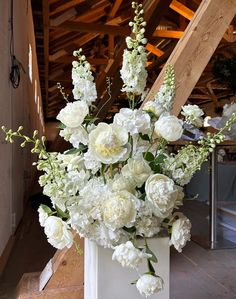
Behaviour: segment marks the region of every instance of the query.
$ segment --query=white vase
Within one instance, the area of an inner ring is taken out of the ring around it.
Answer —
[[[94,242],[85,239],[85,252],[84,256],[85,260],[84,295],[84,299],[139,299],[144,298],[139,293],[135,285],[129,284],[138,278],[138,274],[135,270],[124,268],[116,261],[112,261],[112,256],[113,250],[109,249],[105,249],[99,246]],[[153,264],[157,274],[163,278],[164,282],[164,290],[151,296],[148,298],[163,299],[169,299],[169,283],[170,261],[169,238],[148,238],[148,244],[150,248],[156,255],[158,260],[158,264]],[[147,271],[147,267],[146,263],[140,266],[140,275]]]

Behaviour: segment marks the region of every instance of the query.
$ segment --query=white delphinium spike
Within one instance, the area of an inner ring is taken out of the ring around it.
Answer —
[[[144,37],[146,22],[145,23],[142,16],[143,12],[142,5],[138,5],[136,2],[132,2],[132,6],[135,11],[135,16],[133,21],[128,24],[132,29],[132,37],[127,37],[126,39],[127,49],[124,51],[122,68],[120,72],[124,84],[122,90],[127,93],[135,95],[142,95],[146,86],[147,73],[146,68],[147,59],[146,55],[146,51],[144,46],[147,42],[147,39]]]
[[[75,100],[79,100],[84,101],[89,105],[96,100],[97,96],[97,94],[96,87],[94,82],[94,78],[91,71],[91,65],[86,59],[85,55],[82,55],[82,49],[77,50],[79,51],[75,51],[74,50],[73,55],[78,58],[78,61],[73,61],[72,64],[72,82],[74,86],[73,91],[72,89],[73,95]]]

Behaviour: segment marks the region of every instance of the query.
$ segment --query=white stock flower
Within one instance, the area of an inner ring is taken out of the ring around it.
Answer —
[[[141,295],[143,295],[146,297],[147,297],[163,290],[163,281],[161,277],[157,277],[150,274],[143,274],[138,280],[136,284],[136,286]]]
[[[58,249],[62,249],[66,247],[69,248],[73,245],[73,236],[66,222],[65,222],[60,218],[53,216],[49,216],[46,220],[44,230],[50,244],[54,247]]]
[[[131,241],[127,241],[125,244],[121,244],[115,247],[115,248],[114,252],[112,256],[112,260],[115,260],[119,262],[122,266],[122,267],[126,267],[130,268],[137,269],[139,265],[143,260],[145,258],[147,258],[151,256],[141,251],[135,247]]]
[[[230,117],[231,117],[232,114],[236,112],[236,103],[231,102],[233,103],[229,104],[225,104],[223,108],[223,116]]]
[[[154,130],[156,135],[163,138],[168,141],[171,142],[171,141],[175,141],[181,138],[183,131],[182,123],[183,124],[184,123],[175,116],[171,115],[167,115],[161,117],[156,121]]]
[[[146,196],[148,201],[150,201],[153,205],[153,212],[157,217],[164,218],[168,217],[171,213],[175,206],[178,199],[179,191],[177,187],[175,185],[173,180],[166,176],[161,174],[155,174],[150,176],[146,182],[145,187]]]
[[[204,114],[203,110],[201,109],[196,105],[189,105],[182,106],[182,110],[181,114],[185,116],[187,122],[192,124],[196,126],[196,127],[200,127],[203,125],[203,121],[202,117]]]
[[[89,112],[88,105],[83,101],[78,101],[71,103],[67,103],[66,107],[61,110],[57,116],[57,119],[63,123],[65,125],[70,128],[75,128],[79,126],[83,123],[85,117]]]
[[[96,129],[92,130],[89,136],[89,150],[96,160],[105,164],[112,164],[126,159],[130,151],[130,147],[128,143],[128,133],[126,129],[120,126],[113,124],[99,123]]]
[[[177,213],[172,216],[178,215],[179,219],[178,219],[173,222],[171,235],[170,244],[171,245],[173,245],[178,252],[182,252],[182,248],[185,246],[187,241],[190,241],[191,237],[190,231],[191,229],[191,223],[189,219],[181,213]]]
[[[48,215],[42,206],[41,205],[38,209],[39,217],[39,222],[42,227],[46,226],[45,225],[45,222],[48,217],[49,217]]]
[[[139,200],[133,195],[127,191],[122,191],[118,192],[114,192],[110,194],[103,204],[103,219],[106,226],[114,230],[117,229],[121,228],[125,226],[127,227],[131,227],[134,223],[139,205]]]
[[[125,86],[121,90],[127,93],[132,93],[137,95],[141,95],[144,91],[146,84],[147,75],[146,66],[147,59],[144,47],[140,46],[139,51],[136,49],[131,50],[133,51],[124,50],[123,57],[122,69],[120,71],[121,77]]]
[[[144,134],[149,132],[150,128],[150,116],[146,113],[141,110],[137,110],[137,109],[133,110],[128,108],[121,108],[119,112],[120,113],[115,114],[114,119],[114,123],[123,127],[132,135],[134,135],[140,133]]]
[[[123,176],[131,181],[133,181],[137,187],[141,187],[148,178],[152,173],[152,171],[149,165],[145,159],[140,155],[133,158],[128,159],[128,161],[126,165],[122,168],[122,174]]]
[[[147,112],[150,112],[154,114],[158,117],[163,113],[163,109],[161,108],[160,104],[159,104],[155,101],[149,101],[145,103],[142,109]]]

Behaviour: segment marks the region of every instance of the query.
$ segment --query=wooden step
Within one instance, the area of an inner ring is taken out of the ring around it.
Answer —
[[[84,295],[84,256],[78,254],[75,245],[70,248],[71,249],[58,250],[42,272],[31,273],[27,273],[22,276],[17,288],[17,299],[65,299],[83,299]],[[75,236],[76,243],[79,244],[82,249],[84,248],[84,241],[77,236]]]

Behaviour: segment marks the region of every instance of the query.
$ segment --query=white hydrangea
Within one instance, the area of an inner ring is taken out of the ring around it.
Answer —
[[[132,93],[136,95],[142,95],[144,91],[146,84],[147,74],[146,67],[147,59],[144,46],[140,46],[138,51],[136,48],[131,51],[127,50],[124,50],[123,57],[122,69],[120,71],[121,77],[123,81],[124,85],[122,89],[122,91],[126,92],[127,93]]]
[[[135,247],[131,241],[127,241],[126,243],[116,246],[114,252],[112,256],[112,260],[116,260],[117,261],[124,267],[135,269],[137,269],[140,264],[142,263],[143,259],[150,257],[151,255],[144,253],[146,252],[141,251]]]
[[[153,295],[155,293],[159,292],[163,290],[163,281],[161,277],[157,277],[150,274],[143,274],[138,280],[136,284],[136,286],[141,295],[143,295],[146,297]]]
[[[172,115],[164,115],[157,120],[155,124],[155,128],[154,130],[156,135],[163,138],[168,141],[171,142],[176,141],[181,138],[181,137],[183,133],[183,126],[182,128],[183,123],[182,120],[178,119],[176,116]]]
[[[46,220],[44,226],[44,230],[50,244],[54,247],[58,249],[62,249],[66,247],[69,248],[73,245],[73,236],[66,222],[65,222],[60,218],[53,216],[49,216]]]
[[[70,128],[75,128],[80,126],[83,122],[86,116],[89,112],[88,105],[83,101],[75,101],[77,102],[67,103],[66,107],[61,110],[57,116],[57,119],[63,123],[65,125]]]
[[[137,109],[133,110],[128,108],[121,108],[119,112],[120,113],[115,114],[114,119],[114,123],[123,127],[132,135],[134,135],[140,133],[145,134],[149,132],[151,124],[150,123],[150,116],[146,113],[141,110],[137,110]]]
[[[127,191],[123,190],[122,191],[116,192],[111,193],[108,197],[103,203],[103,220],[106,226],[114,230],[124,227],[130,227],[134,224],[136,217],[137,211],[140,203],[138,199],[133,195]]]
[[[178,252],[182,252],[182,248],[185,246],[187,241],[190,241],[191,237],[190,231],[191,229],[191,224],[189,219],[181,213],[177,213],[173,215],[174,218],[176,214],[178,217],[178,219],[173,222],[172,227],[171,237],[170,241],[170,245],[173,245]]]
[[[188,104],[189,105],[182,106],[182,110],[181,114],[184,115],[187,122],[192,124],[197,127],[201,127],[203,124],[203,119],[202,117],[204,114],[203,110],[196,105],[192,105]]]
[[[134,183],[137,187],[141,187],[151,174],[153,173],[149,165],[145,159],[144,160],[143,156],[140,155],[138,156],[128,159],[127,163],[122,169],[122,175],[129,180],[134,182]]]
[[[113,124],[99,123],[96,129],[92,130],[89,135],[89,150],[90,152],[96,160],[105,164],[113,164],[119,161],[125,160],[128,156],[130,151],[130,146],[128,142],[128,133],[126,129],[120,126]]]
[[[154,174],[150,176],[146,182],[145,186],[145,190],[147,199],[148,200],[153,204],[153,211],[154,215],[161,218],[165,218],[169,216],[175,207],[179,192],[175,185],[173,180],[166,176],[161,174]]]

